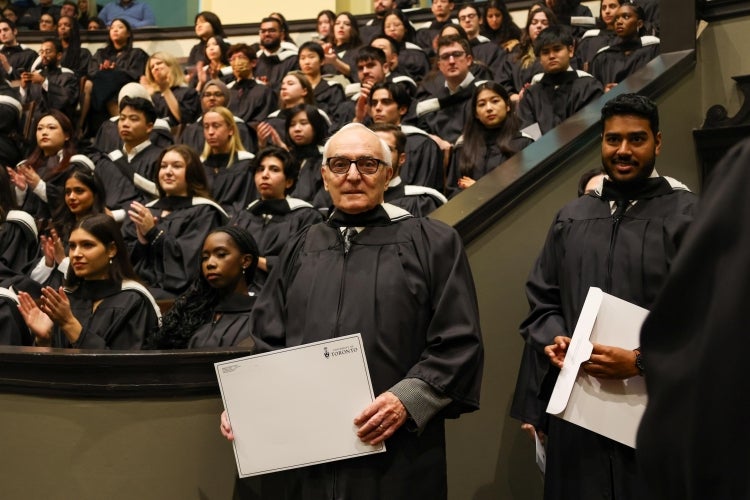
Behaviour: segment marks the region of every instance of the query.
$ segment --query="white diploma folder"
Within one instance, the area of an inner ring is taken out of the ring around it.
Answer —
[[[582,427],[634,448],[638,426],[646,406],[647,400],[645,381],[641,375],[622,380],[607,380],[589,376],[580,369],[581,364],[590,358],[593,348],[592,342],[634,350],[640,346],[640,332],[642,324],[648,314],[648,310],[608,294],[595,287],[591,287],[587,295],[561,370],[549,401],[547,412]]]
[[[360,334],[356,334],[217,363],[215,367],[224,405],[227,412],[235,439],[233,443],[239,476],[247,477],[381,452],[385,452],[385,445],[371,446],[359,441],[353,419],[374,399],[371,381]]]

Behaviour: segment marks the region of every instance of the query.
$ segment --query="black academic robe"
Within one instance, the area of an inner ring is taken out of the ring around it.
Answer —
[[[203,160],[204,167],[213,199],[225,210],[230,217],[239,212],[246,206],[249,200],[257,199],[257,191],[255,187],[252,166],[253,154],[246,151],[239,151],[235,154],[233,164],[229,166],[229,154],[220,154],[210,155]]]
[[[90,73],[92,54],[87,48],[81,47],[77,64],[72,62],[69,64],[65,58],[68,49],[64,49],[62,53],[63,54],[60,65],[71,69],[79,79],[83,77],[92,78],[94,73]]]
[[[198,197],[166,197],[147,204],[151,212],[159,220],[146,237],[149,243],[145,245],[138,241],[135,226],[128,217],[124,222],[122,228],[123,235],[128,245],[134,269],[147,285],[154,296],[158,299],[166,299],[173,298],[185,292],[200,271],[200,258],[203,242],[211,230],[225,224],[228,218],[223,209],[213,201]],[[170,210],[169,215],[162,215],[164,210]]]
[[[520,46],[516,46],[508,55],[506,59],[506,66],[503,71],[503,79],[498,81],[511,93],[519,93],[530,83],[533,76],[544,71],[539,60],[535,58],[524,66],[523,55],[520,50]]]
[[[215,319],[210,322],[199,327],[189,340],[187,348],[224,347],[237,345],[241,341],[250,336],[250,318],[252,309],[256,299],[255,295],[244,295],[233,293],[221,298],[211,314]]]
[[[66,290],[69,299],[72,312],[83,328],[79,338],[75,343],[71,344],[60,329],[56,326],[53,332],[53,347],[68,347],[85,349],[140,350],[146,333],[157,327],[161,320],[160,310],[154,298],[144,286],[131,280],[116,282],[108,280],[82,281],[74,290]]]
[[[297,56],[297,50],[282,46],[276,54],[272,55],[268,55],[262,50],[258,51],[257,56],[257,62],[254,71],[253,71],[255,78],[265,81],[267,86],[275,91],[279,90],[282,81],[285,75],[291,71],[298,69]]]
[[[696,196],[684,189],[674,188],[668,178],[656,177],[648,180],[638,189],[625,190],[606,180],[601,195],[595,193],[584,195],[565,206],[556,215],[541,253],[530,274],[526,288],[531,311],[520,327],[525,347],[511,411],[512,417],[544,428],[544,409],[558,373],[550,364],[542,350],[558,335],[571,336],[590,286],[595,286],[610,294],[645,308],[653,304],[669,271],[694,213]],[[545,499],[601,499],[601,491],[614,492],[614,498],[639,498],[641,485],[637,482],[634,449],[555,417],[549,417],[545,485]],[[610,201],[618,199],[638,200],[619,218],[613,217]],[[572,471],[585,471],[584,475]]]
[[[483,136],[484,144],[484,153],[480,160],[473,165],[472,171],[470,177],[476,181],[505,162],[510,156],[502,152],[497,142],[497,130],[487,130]],[[446,183],[445,192],[449,199],[462,191],[458,186],[458,181],[463,175],[461,172],[459,159],[465,145],[463,136],[456,142],[446,176]],[[511,141],[511,147],[516,150],[519,151],[535,141],[531,138],[520,133]]]
[[[641,350],[644,358],[648,403],[638,431],[636,453],[640,472],[649,488],[649,494],[642,497],[649,500],[682,499],[732,499],[747,498],[750,491],[747,472],[750,468],[749,437],[744,428],[747,421],[747,410],[741,400],[750,392],[750,379],[747,375],[747,357],[743,347],[747,338],[747,313],[750,290],[748,249],[750,245],[747,216],[750,212],[750,199],[746,193],[750,178],[747,166],[750,161],[750,141],[746,139],[730,150],[713,172],[701,199],[694,222],[686,235],[670,273],[641,330]]]
[[[203,152],[205,144],[205,139],[202,120],[202,116],[197,119],[195,123],[190,123],[186,125],[179,138],[180,143],[190,146],[199,154]],[[244,121],[239,117],[235,115],[234,120],[239,132],[240,140],[247,151],[252,152],[257,152],[257,136],[254,129],[250,129]]]
[[[99,151],[106,154],[114,150],[123,148],[123,142],[118,131],[118,126],[119,116],[114,116],[102,123],[96,134],[93,144],[94,148]],[[166,121],[158,117],[148,138],[153,145],[163,149],[174,144],[174,139],[169,125]]]
[[[406,160],[400,171],[400,176],[405,184],[429,187],[442,192],[444,188],[444,182],[443,153],[435,141],[422,130],[416,127],[403,124],[400,129],[406,136]]]
[[[5,219],[0,225],[0,262],[10,269],[16,272],[22,272],[39,257],[39,248],[37,225],[33,218],[29,213],[19,210],[10,210],[7,214]]]
[[[340,116],[340,107],[346,100],[343,87],[339,82],[329,82],[322,78],[314,90],[315,101],[317,106],[328,114],[332,122],[332,127],[329,133],[337,130],[346,123]]]
[[[422,129],[438,136],[451,143],[455,143],[462,133],[465,126],[465,122],[470,106],[474,88],[478,81],[474,80],[466,86],[459,89],[451,95],[447,87],[441,88],[434,97],[418,101],[416,109],[418,128]]]
[[[201,40],[191,47],[187,60],[187,66],[195,66],[198,61],[208,64],[209,63],[208,59],[205,54],[206,42],[205,40]]]
[[[358,55],[359,49],[362,45],[353,46],[347,43],[336,46],[335,48],[338,58],[350,67],[350,75],[343,75],[352,82],[358,82],[357,65],[356,60]],[[329,75],[335,75],[340,74],[333,65],[324,65],[321,69],[321,73]]]
[[[200,97],[195,89],[186,85],[172,87],[171,89],[179,105],[179,109],[181,116],[179,121],[170,110],[165,99],[160,92],[154,93],[152,96],[153,103],[157,113],[157,116],[165,120],[172,127],[182,124],[193,123],[200,115],[201,106],[200,103]]]
[[[395,178],[390,181],[389,185],[384,194],[384,201],[401,208],[407,211],[415,217],[424,217],[428,215],[437,208],[447,202],[445,196],[436,190],[428,187],[404,184],[400,178]]]
[[[418,30],[417,29],[415,40],[417,44],[428,54],[428,57],[433,57],[435,49],[433,45],[434,40],[438,36],[441,29],[448,24],[458,24],[457,19],[449,19],[446,21],[442,22],[434,20],[427,26]]]
[[[490,71],[490,79],[500,82],[500,76],[504,73],[504,69],[507,57],[507,53],[496,44],[492,42],[486,37],[480,35],[470,41],[472,55],[475,60],[483,63]]]
[[[400,49],[398,56],[398,68],[405,74],[415,81],[419,81],[430,71],[430,63],[427,55],[419,46],[410,42],[405,42]]]
[[[517,109],[521,130],[537,122],[542,133],[546,133],[580,110],[604,94],[601,83],[590,75],[582,71],[571,70],[558,73],[537,75],[532,80],[533,84],[525,91]]]
[[[104,47],[97,50],[92,57],[89,68],[89,72],[92,76],[93,88],[91,98],[92,110],[104,110],[107,102],[116,98],[123,85],[130,82],[137,82],[144,73],[149,56],[146,52],[139,48],[126,49],[118,51],[110,47]],[[105,60],[115,63],[114,69],[100,70],[100,66]]]
[[[244,120],[247,125],[253,127],[266,118],[273,110],[277,109],[277,96],[271,88],[253,79],[248,80],[232,81],[227,85],[230,89],[231,97],[228,107],[234,114]]]
[[[428,422],[420,435],[403,427],[387,440],[385,453],[296,469],[265,478],[278,481],[284,490],[267,498],[356,498],[362,500],[431,498],[447,498],[444,428],[443,419],[478,409],[483,355],[476,297],[470,269],[459,235],[443,223],[425,218],[415,218],[394,205],[384,204],[355,217],[334,212],[328,222],[314,225],[290,239],[257,302],[252,316],[252,334],[260,351],[295,346],[361,332],[375,395],[380,394],[405,378],[418,378],[452,401]],[[349,251],[345,253],[340,225],[365,228],[353,238]]]
[[[614,31],[599,29],[593,29],[585,32],[575,49],[575,56],[581,63],[581,68],[585,71],[590,71],[591,62],[598,51],[608,46],[613,42],[616,37]]]
[[[163,149],[151,144],[134,156],[130,163],[120,148],[112,151],[106,156],[102,156],[96,163],[97,172],[105,185],[106,201],[106,206],[112,210],[121,209],[127,211],[132,201],[137,201],[145,203],[158,197],[158,191],[156,187],[157,163]]]
[[[10,80],[16,80],[20,79],[23,72],[29,71],[37,56],[36,52],[20,44],[10,47],[4,45],[0,49],[0,53],[6,57],[11,67],[11,71],[8,75]]]
[[[67,68],[46,66],[39,71],[46,80],[46,89],[40,84],[30,84],[24,89],[26,94],[25,101],[37,103],[33,113],[36,121],[53,109],[59,110],[69,117],[73,117],[79,100],[80,84],[80,78],[71,70]]]
[[[60,18],[61,6],[52,4],[47,6],[37,5],[26,10],[20,18],[18,19],[17,26],[27,28],[31,30],[39,30],[39,24],[42,14],[49,13],[56,20]]]
[[[68,168],[55,172],[59,164],[60,160],[58,156],[54,155],[44,159],[42,163],[36,170],[37,174],[45,184],[42,196],[38,195],[30,186],[27,187],[26,194],[23,204],[20,208],[36,219],[49,219],[52,213],[60,204],[64,202],[63,195],[65,182]]]
[[[249,204],[246,209],[241,211],[230,221],[230,225],[236,225],[248,230],[253,236],[258,246],[260,255],[266,258],[268,271],[256,269],[251,292],[259,293],[267,279],[268,275],[278,262],[278,258],[285,244],[301,229],[322,221],[323,217],[310,203],[296,198],[288,197],[282,200],[257,200]]]
[[[295,198],[301,199],[312,204],[319,192],[324,191],[321,169],[323,149],[322,146],[312,145],[295,147],[291,151],[293,155],[300,163],[300,171],[294,189],[291,194]]]
[[[0,287],[0,346],[19,346],[24,345],[29,346],[33,344],[33,336],[30,332],[18,308],[18,302],[16,294],[9,289]]]
[[[600,50],[594,57],[591,63],[591,74],[604,85],[611,83],[619,83],[639,69],[645,66],[654,58],[659,55],[660,48],[659,39],[652,36],[646,36],[629,41],[622,41],[618,38],[614,43]]]

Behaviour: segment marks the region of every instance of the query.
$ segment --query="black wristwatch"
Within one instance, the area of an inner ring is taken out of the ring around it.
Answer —
[[[640,375],[644,375],[645,369],[644,360],[640,348],[636,348],[638,349],[634,349],[634,351],[636,355],[635,361],[635,365],[638,370]]]

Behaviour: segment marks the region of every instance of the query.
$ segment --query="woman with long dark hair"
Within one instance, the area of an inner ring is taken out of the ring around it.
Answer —
[[[98,49],[93,55],[89,72],[92,76],[92,109],[98,115],[94,121],[93,128],[97,129],[100,122],[109,117],[118,115],[119,111],[116,100],[119,91],[126,83],[138,81],[145,71],[148,58],[148,54],[140,48],[133,47],[133,34],[130,24],[124,19],[116,18],[109,27],[109,35],[105,47]]]
[[[211,230],[227,222],[227,214],[211,197],[204,168],[197,153],[187,145],[175,145],[165,149],[159,158],[155,182],[159,193],[158,199],[145,205],[137,202],[132,203],[122,230],[131,251],[131,260],[138,274],[158,299],[171,299],[186,291],[194,279],[200,256],[200,245]]]
[[[60,204],[65,174],[72,156],[77,151],[73,140],[74,130],[70,119],[60,111],[53,109],[40,118],[36,127],[36,146],[27,159],[23,161],[13,170],[8,170],[15,187],[18,206],[36,218],[44,220],[49,218],[52,210]]]
[[[316,201],[321,199],[319,195],[324,191],[323,181],[321,173],[323,146],[329,136],[330,124],[317,107],[305,104],[301,104],[292,108],[287,116],[285,126],[291,153],[293,157],[300,165],[297,181],[293,192],[293,196],[313,204],[318,208],[327,208],[327,202],[320,206],[316,205]]]
[[[197,63],[194,77],[191,78],[190,85],[194,87],[199,94],[210,80],[218,79],[226,83],[233,79],[233,72],[227,55],[230,45],[221,37],[216,35],[211,37],[206,41],[205,48],[205,54],[206,62],[200,61]]]
[[[250,336],[249,318],[256,296],[249,292],[258,261],[259,250],[256,243],[249,231],[236,226],[222,226],[210,232],[203,242],[201,254],[201,264],[199,277],[187,292],[178,297],[165,315],[160,329],[147,338],[146,348],[167,349],[233,346]]]
[[[258,124],[257,130],[259,147],[263,148],[268,144],[273,144],[280,147],[286,148],[285,133],[285,123],[291,108],[303,104],[315,105],[314,89],[302,71],[296,70],[286,74],[281,81],[278,100],[279,108],[268,115],[265,121]]]
[[[400,9],[394,9],[385,13],[381,26],[382,33],[392,38],[399,44],[398,63],[398,68],[404,73],[416,81],[419,81],[426,75],[430,68],[429,60],[427,55],[416,43],[416,32],[406,16]]]
[[[327,74],[340,74],[351,80],[356,80],[356,65],[357,51],[362,44],[357,21],[350,12],[343,12],[338,14],[333,26],[333,44],[323,44],[326,65],[323,72]]]
[[[206,65],[209,61],[205,53],[206,44],[210,38],[214,37],[227,38],[220,18],[215,13],[208,11],[203,11],[196,14],[194,20],[195,32],[199,40],[190,50],[187,61],[187,66],[194,66],[201,62]]]
[[[19,308],[38,346],[104,349],[141,349],[145,333],[155,328],[160,320],[159,308],[148,290],[139,283],[127,256],[127,250],[117,223],[108,215],[100,214],[85,217],[78,222],[71,233],[69,243],[69,256],[71,264],[66,276],[65,288],[44,287],[39,306],[28,293],[19,292]]]
[[[480,33],[500,46],[507,51],[510,51],[520,42],[522,31],[515,23],[504,1],[502,0],[489,0],[484,7],[484,21],[480,28]]]
[[[259,249],[258,268],[255,274],[251,291],[257,293],[261,290],[271,270],[277,261],[282,249],[287,241],[302,228],[323,220],[322,215],[310,204],[302,200],[287,196],[293,191],[299,170],[299,165],[289,152],[279,147],[270,146],[259,152],[255,165],[254,180],[260,199],[253,202],[233,218],[230,224],[245,228],[255,237]]]
[[[616,12],[623,0],[601,0],[600,7],[600,14],[596,21],[598,27],[584,32],[575,49],[575,54],[578,60],[581,61],[581,68],[585,71],[589,71],[591,62],[598,51],[607,46],[612,42],[616,35],[614,31],[614,20]]]
[[[559,24],[555,14],[545,6],[538,3],[531,6],[529,10],[525,27],[522,33],[521,42],[509,55],[512,68],[513,91],[510,98],[515,102],[519,99],[519,95],[530,82],[534,75],[544,71],[537,59],[534,50],[534,42],[540,33],[549,26]]]
[[[313,36],[317,43],[334,43],[333,28],[336,19],[336,15],[333,11],[325,9],[319,12],[316,18],[316,35]]]
[[[504,87],[494,81],[487,81],[476,87],[473,92],[470,110],[470,114],[467,118],[464,133],[457,141],[447,175],[446,189],[450,197],[471,186],[481,177],[501,164],[533,141],[533,139],[522,135],[518,127],[518,123],[509,94]]]

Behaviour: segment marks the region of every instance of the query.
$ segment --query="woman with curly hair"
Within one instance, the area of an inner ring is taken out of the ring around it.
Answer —
[[[147,338],[147,348],[168,349],[229,346],[237,344],[250,335],[249,318],[256,297],[248,292],[258,261],[258,248],[251,234],[245,229],[235,226],[224,226],[211,231],[204,240],[201,252],[201,271],[199,277],[188,291],[176,299],[171,309],[165,314],[162,327]]]

